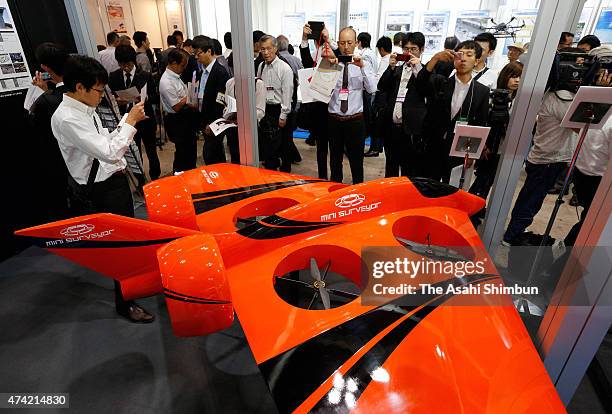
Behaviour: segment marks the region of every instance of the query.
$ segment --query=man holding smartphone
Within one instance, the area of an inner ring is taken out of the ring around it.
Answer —
[[[406,34],[402,44],[403,54],[392,53],[389,62],[389,66],[378,81],[378,90],[387,94],[387,104],[383,122],[386,140],[384,145],[386,158],[385,177],[402,176],[426,176],[425,150],[423,132],[423,123],[427,110],[424,96],[416,86],[418,73],[423,69],[420,59],[424,49],[425,37],[420,31]],[[399,61],[404,64],[399,66]]]
[[[358,41],[354,28],[348,27],[340,31],[338,41],[340,54],[337,58],[327,43],[322,55],[327,58],[331,64],[339,64],[341,73],[328,105],[329,120],[328,125],[328,130],[330,142],[330,158],[331,180],[342,183],[343,179],[343,158],[345,151],[349,160],[353,184],[361,183],[364,179],[363,165],[365,138],[366,134],[363,111],[363,92],[374,93],[376,89],[376,78],[372,67],[359,56],[352,56]]]

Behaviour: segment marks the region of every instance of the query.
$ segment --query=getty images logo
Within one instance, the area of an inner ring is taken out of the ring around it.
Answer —
[[[71,237],[84,235],[92,232],[95,228],[95,226],[91,224],[79,224],[75,225],[65,228],[59,232],[65,237]]]
[[[365,201],[366,197],[362,194],[349,194],[339,198],[335,201],[335,205],[340,208],[348,208],[357,206],[361,204]]]

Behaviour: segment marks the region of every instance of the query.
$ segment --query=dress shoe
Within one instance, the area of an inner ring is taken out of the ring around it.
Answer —
[[[305,143],[310,146],[316,146],[316,140],[313,138],[310,137],[305,140]]]
[[[150,323],[154,321],[155,317],[147,312],[147,311],[138,305],[134,303],[122,310],[118,310],[117,313],[132,322],[137,323]]]
[[[379,152],[373,151],[369,151],[364,154],[364,157],[377,157],[379,156]]]

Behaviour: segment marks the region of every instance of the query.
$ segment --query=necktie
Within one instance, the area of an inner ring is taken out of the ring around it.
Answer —
[[[126,89],[130,87],[131,83],[131,73],[126,73],[126,78],[125,83]]]
[[[343,71],[342,87],[343,91],[348,89],[348,64],[345,64]],[[346,113],[348,110],[348,96],[346,100],[341,100],[340,108],[341,112]]]

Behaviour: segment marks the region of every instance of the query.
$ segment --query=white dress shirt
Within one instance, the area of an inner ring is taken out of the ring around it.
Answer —
[[[404,100],[407,90],[408,83],[412,77],[412,75],[416,77],[422,68],[422,64],[420,64],[413,66],[407,63],[403,63],[402,72],[400,83],[392,117],[393,122],[396,124],[402,124],[402,108]]]
[[[264,82],[266,90],[266,104],[281,104],[281,111],[279,119],[286,119],[291,111],[293,92],[293,71],[289,65],[277,57],[275,57],[271,64],[262,63],[258,69],[261,78]]]
[[[127,82],[127,78],[128,80],[127,73],[124,71],[122,71],[122,72],[124,79],[124,84],[129,88],[131,87],[134,79],[134,77],[136,70],[136,65],[134,65],[134,66],[130,73],[130,84],[128,87]]]
[[[231,53],[232,53],[232,49],[230,49],[226,48],[222,55],[226,58],[228,58]]]
[[[118,62],[115,58],[115,47],[110,46],[105,49],[99,52],[98,51],[99,59],[100,63],[102,64],[109,74],[119,68]]]
[[[473,70],[473,76],[474,78],[480,73],[486,69],[486,71],[476,80],[480,83],[488,87],[492,90],[497,88],[497,82],[499,74],[497,71],[489,67],[484,67],[481,71]]]
[[[63,100],[51,118],[51,127],[69,172],[78,184],[86,184],[95,158],[101,163],[94,182],[104,181],[116,172],[125,169],[127,165],[124,156],[136,132],[135,128],[130,125],[126,124],[112,132],[102,127],[102,122],[93,108],[64,94]]]
[[[140,70],[151,73],[152,71],[151,63],[146,53],[147,52],[139,52],[137,49],[136,61],[136,65]]]
[[[555,92],[547,92],[544,97],[537,116],[536,131],[533,140],[533,144],[526,159],[533,164],[545,164],[559,162],[568,162],[570,161],[577,143],[577,134],[571,129],[560,127],[560,124],[571,104],[574,94],[564,90]]]
[[[451,103],[451,119],[455,118],[455,117],[461,110],[464,102],[468,94],[470,87],[472,83],[472,79],[466,83],[461,82],[458,77],[455,77],[455,87],[452,98]],[[469,114],[464,114],[467,116]]]
[[[378,66],[378,60],[376,56],[376,54],[372,49],[368,47],[369,48],[364,48],[362,49],[356,48],[354,52],[354,54],[361,56],[363,60],[369,62],[372,68],[377,68]]]
[[[363,112],[363,92],[364,90],[370,93],[375,93],[377,86],[376,76],[368,62],[364,61],[362,69],[354,64],[348,64],[348,110],[344,114],[341,110],[340,93],[342,87],[344,64],[339,62],[340,70],[340,75],[328,105],[328,113],[344,116],[348,116],[357,114]]]
[[[260,79],[256,79],[255,88],[256,111],[257,121],[261,121],[265,115],[266,99],[266,90],[263,81]],[[231,77],[227,82],[226,85],[226,95],[233,97],[235,100],[235,78]],[[223,116],[227,119],[229,112],[227,112],[227,106],[224,110]]]
[[[389,66],[390,54],[386,55],[387,56],[382,57],[380,61],[378,66],[378,70],[376,74],[376,79],[379,80],[382,75],[386,70]]]
[[[187,88],[181,79],[179,74],[177,74],[170,69],[163,72],[163,74],[160,80],[159,88],[161,105],[164,111],[171,114],[176,113],[172,107],[179,103],[184,98],[187,96]]]
[[[605,173],[609,164],[612,160],[612,118],[611,116],[601,130],[589,130],[577,159],[576,166],[582,173],[591,176],[603,176]]]

